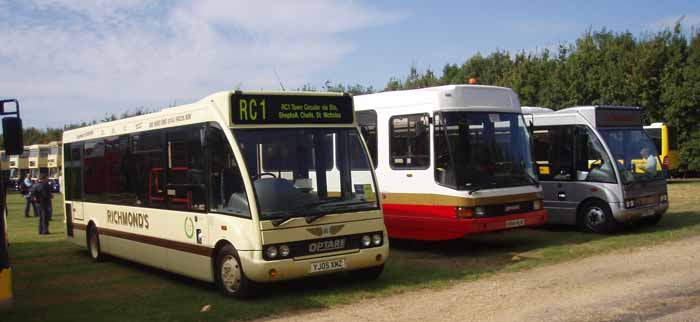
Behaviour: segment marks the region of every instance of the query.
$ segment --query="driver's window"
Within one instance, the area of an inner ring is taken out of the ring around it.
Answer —
[[[576,176],[575,180],[580,181],[615,183],[616,181],[612,163],[611,163],[603,146],[594,133],[588,127],[578,127],[576,133]]]
[[[209,205],[212,212],[224,213],[229,214],[246,217],[251,216],[242,175],[228,141],[225,136],[223,131],[217,127],[210,126],[207,130],[207,152],[211,170],[209,183],[210,187]]]

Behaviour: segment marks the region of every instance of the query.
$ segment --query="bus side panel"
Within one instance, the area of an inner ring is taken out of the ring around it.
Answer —
[[[167,249],[167,254],[169,265],[167,270],[207,282],[214,282],[214,278],[212,261],[212,257],[195,254],[189,252],[170,249]]]
[[[166,258],[166,250],[165,248],[120,237],[115,237],[113,232],[102,232],[100,235],[100,244],[104,253],[132,261],[162,269],[168,269]]]

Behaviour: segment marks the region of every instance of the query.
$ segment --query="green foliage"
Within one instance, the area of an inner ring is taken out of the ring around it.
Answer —
[[[391,77],[384,91],[410,89],[451,84],[466,84],[471,77],[475,77],[479,84],[510,87],[519,94],[522,105],[549,107],[555,109],[578,105],[602,104],[639,106],[643,108],[644,121],[648,123],[663,121],[677,129],[682,158],[690,170],[700,170],[700,74],[700,30],[696,29],[689,33],[684,33],[680,21],[673,28],[636,37],[629,32],[617,33],[604,29],[598,31],[588,30],[571,45],[561,44],[555,52],[546,50],[536,53],[522,51],[514,54],[504,51],[496,51],[486,56],[479,53],[471,57],[462,64],[446,64],[442,69],[442,74],[438,76],[430,69],[421,72],[415,65],[411,65],[406,79]]]

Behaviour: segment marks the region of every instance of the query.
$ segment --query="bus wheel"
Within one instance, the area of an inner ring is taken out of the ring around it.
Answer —
[[[241,298],[246,298],[253,295],[252,288],[252,282],[248,280],[244,273],[235,249],[230,245],[226,245],[217,253],[215,264],[215,278],[217,286],[226,296]]]
[[[382,273],[384,269],[384,264],[381,265],[349,272],[350,275],[353,279],[369,281],[378,279]]]
[[[611,233],[616,229],[616,222],[608,205],[602,201],[592,200],[583,205],[580,216],[581,216],[580,221],[583,227],[587,230],[596,233],[606,234]]]
[[[94,261],[98,262],[103,260],[104,256],[101,249],[98,232],[95,226],[91,226],[88,232],[88,251],[90,256]]]

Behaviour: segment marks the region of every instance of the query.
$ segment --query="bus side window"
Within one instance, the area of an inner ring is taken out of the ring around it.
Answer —
[[[430,162],[430,143],[428,114],[416,114],[412,115],[392,116],[389,121],[390,129],[390,164],[392,168],[399,169],[428,169]]]
[[[207,141],[207,158],[210,165],[210,172],[209,207],[212,212],[231,214],[250,218],[251,216],[241,170],[238,166],[229,143],[222,130],[216,127],[210,126],[207,130],[206,143]]]
[[[162,130],[158,130],[136,134],[132,134],[132,151],[129,162],[131,163],[129,167],[133,171],[130,175],[134,177],[132,184],[132,191],[136,193],[136,205],[146,205],[161,208],[165,208],[165,182],[164,167],[166,166],[163,156],[163,151]]]
[[[168,208],[176,210],[185,210],[206,211],[206,194],[205,157],[201,138],[204,134],[204,127],[200,125],[198,126],[191,126],[170,130],[167,134],[167,178],[166,193],[168,201]]]

